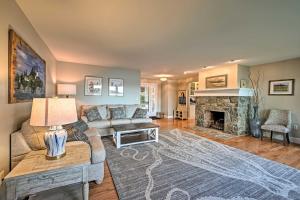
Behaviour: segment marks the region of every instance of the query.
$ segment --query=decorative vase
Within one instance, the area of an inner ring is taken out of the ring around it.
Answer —
[[[50,160],[54,160],[59,159],[65,156],[66,154],[65,150],[65,146],[67,138],[67,133],[65,129],[64,129],[60,126],[51,126],[48,132],[45,133],[44,138],[47,149],[46,159]]]
[[[261,136],[261,121],[258,115],[258,106],[256,105],[254,106],[253,107],[253,117],[254,118],[250,119],[250,131],[252,136],[258,138]]]

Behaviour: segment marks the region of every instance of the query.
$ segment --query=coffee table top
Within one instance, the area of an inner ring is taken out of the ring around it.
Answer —
[[[127,124],[117,125],[113,125],[112,128],[117,132],[127,131],[143,129],[158,128],[159,126],[159,125],[151,123],[135,123],[131,124]]]

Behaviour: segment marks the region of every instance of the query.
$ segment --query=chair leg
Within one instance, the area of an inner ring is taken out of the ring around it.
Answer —
[[[272,142],[273,135],[273,131],[271,131],[271,133],[270,138]]]
[[[263,135],[264,131],[261,131],[261,140],[263,140]]]
[[[287,132],[286,137],[288,144],[290,144],[289,133],[288,134]]]
[[[286,139],[287,141],[286,135],[287,134],[283,134],[283,144],[286,145]]]

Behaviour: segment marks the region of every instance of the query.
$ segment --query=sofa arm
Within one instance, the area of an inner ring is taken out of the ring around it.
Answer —
[[[92,154],[91,158],[92,164],[100,163],[105,161],[106,155],[105,149],[101,139],[101,138],[100,134],[99,136],[90,136],[89,139],[88,137],[91,148],[91,154]]]
[[[32,151],[31,149],[25,140],[21,132],[19,131],[18,131],[11,134],[11,167],[13,168],[23,159],[25,155]]]

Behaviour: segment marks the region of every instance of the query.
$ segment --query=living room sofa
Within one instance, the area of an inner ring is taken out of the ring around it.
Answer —
[[[101,136],[104,136],[113,135],[114,131],[112,127],[113,125],[117,125],[135,123],[143,123],[152,122],[152,119],[147,116],[148,117],[142,118],[133,118],[133,117],[135,113],[136,109],[140,107],[138,104],[131,104],[129,105],[82,105],[80,109],[80,118],[88,124],[89,128],[97,128]],[[100,120],[89,122],[85,114],[85,110],[89,109],[95,106],[96,106],[102,119]],[[126,115],[124,119],[112,119],[111,113],[110,112],[110,108],[116,108],[119,107],[124,107],[125,111],[125,115]]]
[[[22,124],[22,129],[18,131],[11,134],[11,168],[14,168],[26,155],[32,151],[38,151],[46,148],[45,146],[43,138],[46,128],[38,127],[33,127],[29,125],[29,120]],[[91,150],[90,159],[91,157],[91,164],[88,169],[88,177],[89,181],[95,181],[98,185],[102,182],[104,175],[104,163],[106,156],[105,148],[102,142],[101,137],[98,131],[98,129],[94,128],[90,128],[83,133],[88,137],[89,144],[82,141],[77,141],[67,142],[66,146],[84,144],[89,146]]]

